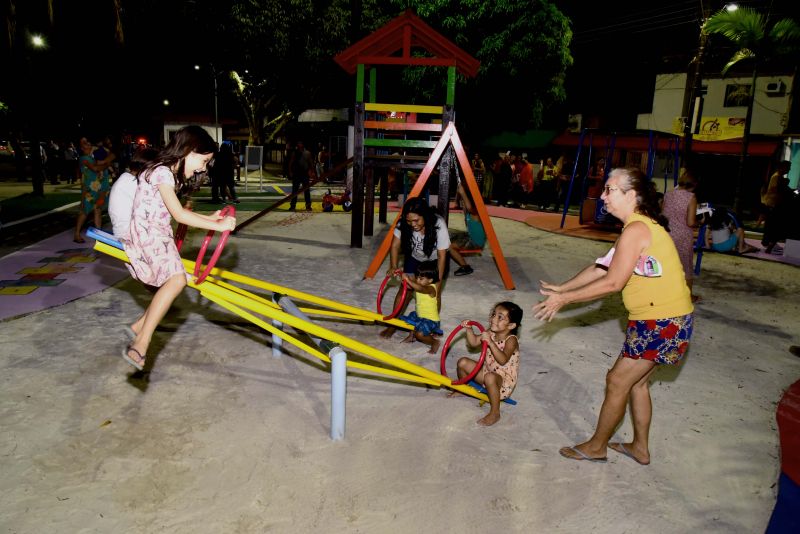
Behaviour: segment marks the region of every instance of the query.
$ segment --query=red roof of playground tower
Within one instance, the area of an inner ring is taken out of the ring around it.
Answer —
[[[381,64],[439,66],[455,66],[460,73],[468,77],[476,77],[480,62],[462,50],[427,24],[410,10],[406,10],[403,14],[393,19],[383,26],[335,56],[335,60],[347,73],[354,74],[359,64],[367,64],[376,65]],[[423,49],[433,57],[416,57],[411,54],[413,48]]]

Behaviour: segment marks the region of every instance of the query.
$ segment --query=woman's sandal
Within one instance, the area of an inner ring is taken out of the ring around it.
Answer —
[[[145,361],[145,357],[136,349],[129,345],[123,349],[122,354],[123,359],[133,366],[138,370],[143,370],[144,365]],[[139,357],[140,363],[131,358],[128,353],[132,351]]]

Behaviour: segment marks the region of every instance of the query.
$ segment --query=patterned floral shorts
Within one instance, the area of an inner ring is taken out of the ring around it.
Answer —
[[[693,315],[689,314],[684,316],[657,320],[633,320],[628,322],[625,341],[620,356],[633,359],[645,359],[660,364],[674,365],[679,363],[688,348],[689,342],[693,329]]]

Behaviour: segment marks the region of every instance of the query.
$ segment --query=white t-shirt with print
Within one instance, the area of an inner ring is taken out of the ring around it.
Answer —
[[[411,249],[413,258],[419,261],[430,261],[438,259],[437,250],[445,250],[449,249],[451,243],[447,226],[442,216],[436,215],[436,244],[434,249],[429,256],[425,256],[423,250],[424,234],[417,232],[412,232],[412,244]],[[393,235],[399,239],[401,238],[401,232],[399,227],[395,227]]]

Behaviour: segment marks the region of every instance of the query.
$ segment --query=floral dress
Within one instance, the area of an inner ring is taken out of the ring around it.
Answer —
[[[506,399],[510,396],[514,389],[517,381],[520,356],[519,347],[512,354],[507,362],[503,365],[499,364],[491,351],[487,349],[486,358],[484,362],[486,372],[492,372],[498,374],[502,379],[502,385],[500,391],[500,395],[501,399]],[[515,335],[508,336],[505,340],[499,341],[496,339],[494,333],[490,334],[500,350],[504,350],[505,345],[508,340],[513,337],[518,339]]]
[[[692,192],[682,189],[675,189],[664,194],[663,213],[669,220],[669,233],[674,243],[679,255],[686,279],[692,279],[694,270],[693,265],[694,234],[692,229],[686,222],[689,203],[694,196]]]
[[[101,209],[106,205],[109,192],[110,192],[110,184],[107,173],[94,171],[87,165],[96,163],[94,157],[90,155],[82,155],[79,160],[81,175],[83,194],[81,201],[81,208],[83,213],[88,215],[96,209]]]
[[[176,274],[187,275],[175,243],[171,223],[171,216],[163,200],[158,188],[162,184],[175,188],[175,180],[171,171],[165,165],[154,168],[147,176],[140,176],[133,205],[129,239],[123,241],[130,263],[128,267],[133,277],[145,284],[159,287]]]

